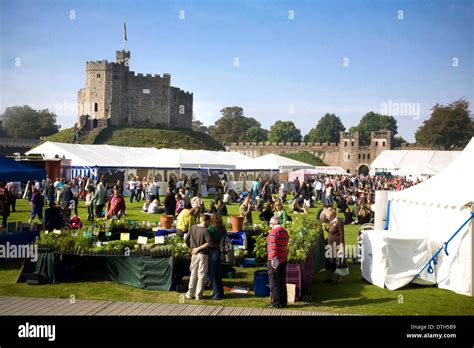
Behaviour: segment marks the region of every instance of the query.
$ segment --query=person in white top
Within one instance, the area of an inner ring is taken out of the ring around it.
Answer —
[[[153,214],[158,213],[158,211],[159,203],[157,199],[154,199],[150,204],[148,208],[148,214]]]
[[[159,194],[158,196],[159,191],[159,187],[156,181],[154,181],[149,185],[149,189],[150,201],[153,201],[157,198],[159,202]]]
[[[130,203],[132,203],[134,198],[137,200],[135,201],[139,201],[137,194],[137,182],[135,177],[133,177],[131,181],[129,183],[129,187],[131,194],[130,199]]]
[[[230,204],[231,194],[230,196],[229,192],[226,192],[223,196],[223,202],[226,204]]]
[[[316,201],[320,201],[322,197],[322,191],[323,187],[320,181],[316,181],[315,184],[315,191]]]

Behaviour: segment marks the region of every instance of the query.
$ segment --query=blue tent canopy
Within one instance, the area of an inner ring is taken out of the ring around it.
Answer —
[[[9,159],[3,156],[0,156],[0,182],[17,181],[40,180],[46,178],[46,171],[45,169],[33,166]]]

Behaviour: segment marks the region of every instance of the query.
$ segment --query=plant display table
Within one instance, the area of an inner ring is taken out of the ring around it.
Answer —
[[[154,290],[163,290],[167,291],[171,289],[173,274],[173,258],[170,256],[163,257],[126,255],[81,255],[73,253],[53,252],[39,252],[37,262],[27,261],[19,278],[19,282],[26,280],[26,274],[33,273],[40,276],[43,281],[47,283],[57,283],[67,281],[72,281],[77,279],[86,280],[107,280],[109,279],[121,284],[125,284],[139,288]]]

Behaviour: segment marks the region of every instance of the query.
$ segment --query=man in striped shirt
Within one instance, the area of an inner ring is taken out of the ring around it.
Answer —
[[[270,307],[277,308],[282,308],[287,306],[286,272],[287,259],[288,253],[288,245],[289,237],[288,233],[282,225],[281,227],[279,217],[275,216],[271,218],[270,223],[271,230],[267,238],[267,244],[268,264],[267,264],[269,279],[269,285],[271,293],[271,302]]]

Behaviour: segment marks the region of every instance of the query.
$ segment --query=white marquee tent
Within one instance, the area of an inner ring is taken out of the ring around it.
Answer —
[[[386,171],[395,174],[397,170],[403,170],[404,175],[416,175],[421,165],[424,168],[428,168],[432,171],[438,172],[450,164],[461,152],[459,151],[438,151],[416,150],[385,150],[377,156],[370,166],[370,173],[374,174],[379,171]]]
[[[449,166],[431,178],[422,183],[402,191],[388,193],[388,209],[378,213],[385,214],[388,210],[388,231],[374,231],[364,234],[364,253],[362,265],[362,275],[368,280],[379,286],[385,286],[392,290],[405,286],[419,273],[418,282],[438,285],[438,287],[471,296],[473,295],[473,230],[471,214],[474,202],[474,186],[471,181],[474,165],[474,137],[466,147]],[[434,254],[448,241],[447,253],[443,250],[437,255],[436,264],[432,263],[419,274]],[[449,241],[458,229],[460,229],[456,236]],[[372,254],[369,250],[376,250]],[[432,269],[433,273],[427,272]]]
[[[281,172],[292,171],[300,169],[311,169],[315,167],[312,165],[274,154],[269,154],[254,158],[246,163],[239,164],[236,168],[238,170],[247,170],[256,169],[277,171]]]
[[[108,145],[94,145],[74,144],[50,142],[45,142],[25,153],[28,154],[40,154],[45,158],[52,158],[57,157],[71,160],[72,172],[72,176],[81,175],[87,175],[91,174],[96,176],[98,168],[117,168],[124,167],[124,162],[156,155],[159,150],[155,148],[137,147],[128,147]]]
[[[236,165],[232,158],[224,152],[201,150],[168,149],[159,149],[156,154],[130,161],[124,163],[125,167],[142,168],[171,168],[194,169],[198,168],[219,169],[234,169]]]
[[[278,172],[315,167],[308,164],[273,154],[252,158],[237,152],[233,152],[198,150],[172,149],[140,148],[106,145],[69,144],[50,142],[46,142],[30,150],[26,154],[41,154],[45,157],[53,157],[57,156],[71,160],[73,171],[110,167],[117,168],[145,168],[168,169],[197,169],[201,168],[244,171],[262,170]]]

